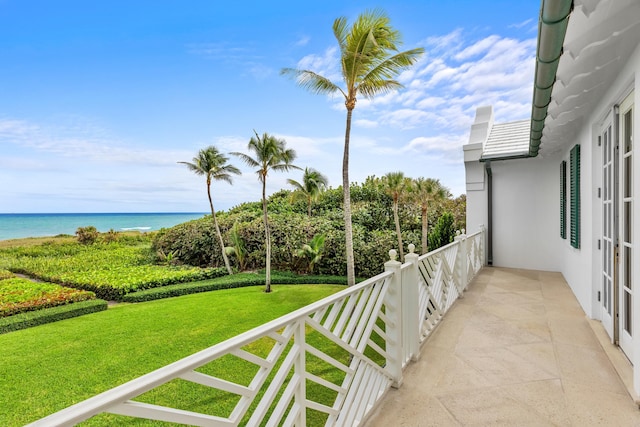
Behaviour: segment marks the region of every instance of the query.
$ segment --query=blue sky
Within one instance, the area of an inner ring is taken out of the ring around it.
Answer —
[[[403,36],[404,49],[422,46],[427,50],[419,64],[399,77],[406,89],[371,100],[360,99],[353,114],[350,181],[362,182],[368,176],[401,170],[409,177],[436,177],[456,195],[464,193],[463,149],[477,106],[493,104],[497,122],[529,118],[540,0],[502,1],[323,1],[319,2],[123,1],[64,1],[0,0],[0,213],[27,212],[203,212],[208,210],[204,180],[176,162],[191,160],[198,150],[212,144],[223,152],[244,151],[254,129],[281,137],[298,153],[297,165],[313,167],[327,175],[333,188],[340,185],[346,111],[342,99],[312,95],[278,73],[282,67],[308,68],[339,80],[336,45],[331,29],[334,19],[344,15],[351,22],[361,11],[378,7],[384,9]],[[245,201],[260,200],[260,187],[255,174],[233,157],[231,161],[244,171],[232,186],[221,182],[213,185],[214,201],[218,209],[227,209]],[[269,193],[287,187],[286,178],[301,179],[301,172],[271,174],[267,180]]]

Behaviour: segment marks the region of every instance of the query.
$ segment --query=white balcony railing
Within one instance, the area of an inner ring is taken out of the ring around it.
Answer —
[[[328,426],[357,426],[376,406],[389,387],[401,386],[403,367],[410,361],[418,358],[421,345],[482,266],[484,258],[484,234],[482,230],[472,235],[459,235],[453,243],[421,256],[413,253],[413,244],[404,264],[395,260],[395,250],[390,251],[391,260],[385,263],[385,272],[333,295],[275,320],[34,422],[30,426],[71,426],[98,414],[107,413],[199,426],[275,425],[306,426],[310,413],[315,412],[314,424],[322,423]],[[132,400],[177,378],[217,390],[234,399],[235,407],[228,413],[215,413],[220,410],[213,404],[207,414]],[[237,359],[250,373],[246,384],[197,371],[223,357]]]

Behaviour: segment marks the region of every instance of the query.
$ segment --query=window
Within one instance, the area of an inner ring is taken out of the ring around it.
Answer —
[[[575,145],[570,152],[570,244],[575,248],[580,248],[580,145]]]
[[[566,185],[566,170],[567,168],[566,161],[562,161],[560,165],[560,235],[563,239],[567,239],[566,228],[566,206],[567,202]]]

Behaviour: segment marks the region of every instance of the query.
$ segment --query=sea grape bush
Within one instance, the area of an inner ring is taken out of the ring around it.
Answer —
[[[5,317],[29,311],[77,302],[95,299],[95,294],[91,292],[59,286],[51,283],[35,282],[21,278],[13,278],[0,281],[0,317]]]
[[[312,216],[308,217],[306,201],[291,202],[291,191],[281,190],[273,194],[268,201],[268,206],[272,243],[272,266],[279,270],[305,272],[305,266],[295,252],[317,234],[325,235],[325,253],[315,268],[319,274],[346,275],[346,257],[342,203],[342,189],[328,189],[312,206]],[[382,271],[384,262],[388,260],[388,250],[397,248],[390,197],[379,190],[375,177],[370,177],[362,184],[353,184],[351,190],[353,233],[356,275],[360,277],[370,277]],[[152,245],[157,253],[174,253],[173,262],[202,267],[223,265],[219,244],[215,238],[211,221],[205,217],[162,230],[155,235]],[[253,270],[264,268],[264,231],[260,202],[241,204],[217,216],[225,242],[231,242],[232,227],[236,226],[237,237],[242,240],[245,251],[243,262],[246,269]],[[434,229],[440,217],[446,212],[452,212],[453,229],[465,228],[465,196],[431,202],[428,213],[430,229]],[[404,245],[414,243],[417,253],[423,253],[421,246],[421,225],[420,208],[407,202],[400,205],[400,221]],[[230,260],[239,268],[239,262],[233,255]]]
[[[89,245],[94,244],[97,240],[100,234],[94,226],[89,226],[85,227],[79,227],[76,231],[77,240],[81,244]]]

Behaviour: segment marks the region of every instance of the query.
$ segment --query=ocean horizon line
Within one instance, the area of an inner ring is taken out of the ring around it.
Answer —
[[[116,215],[125,214],[129,215],[134,214],[180,214],[208,214],[211,212],[185,211],[138,211],[126,212],[120,211],[118,212],[0,212],[0,215]]]
[[[46,213],[31,212],[27,213],[0,213],[0,240],[34,237],[48,237],[62,234],[71,235],[75,234],[78,228],[92,226],[102,233],[112,230],[119,231],[132,231],[136,230],[141,232],[154,231],[174,226],[180,223],[204,217],[208,212],[54,212]]]

